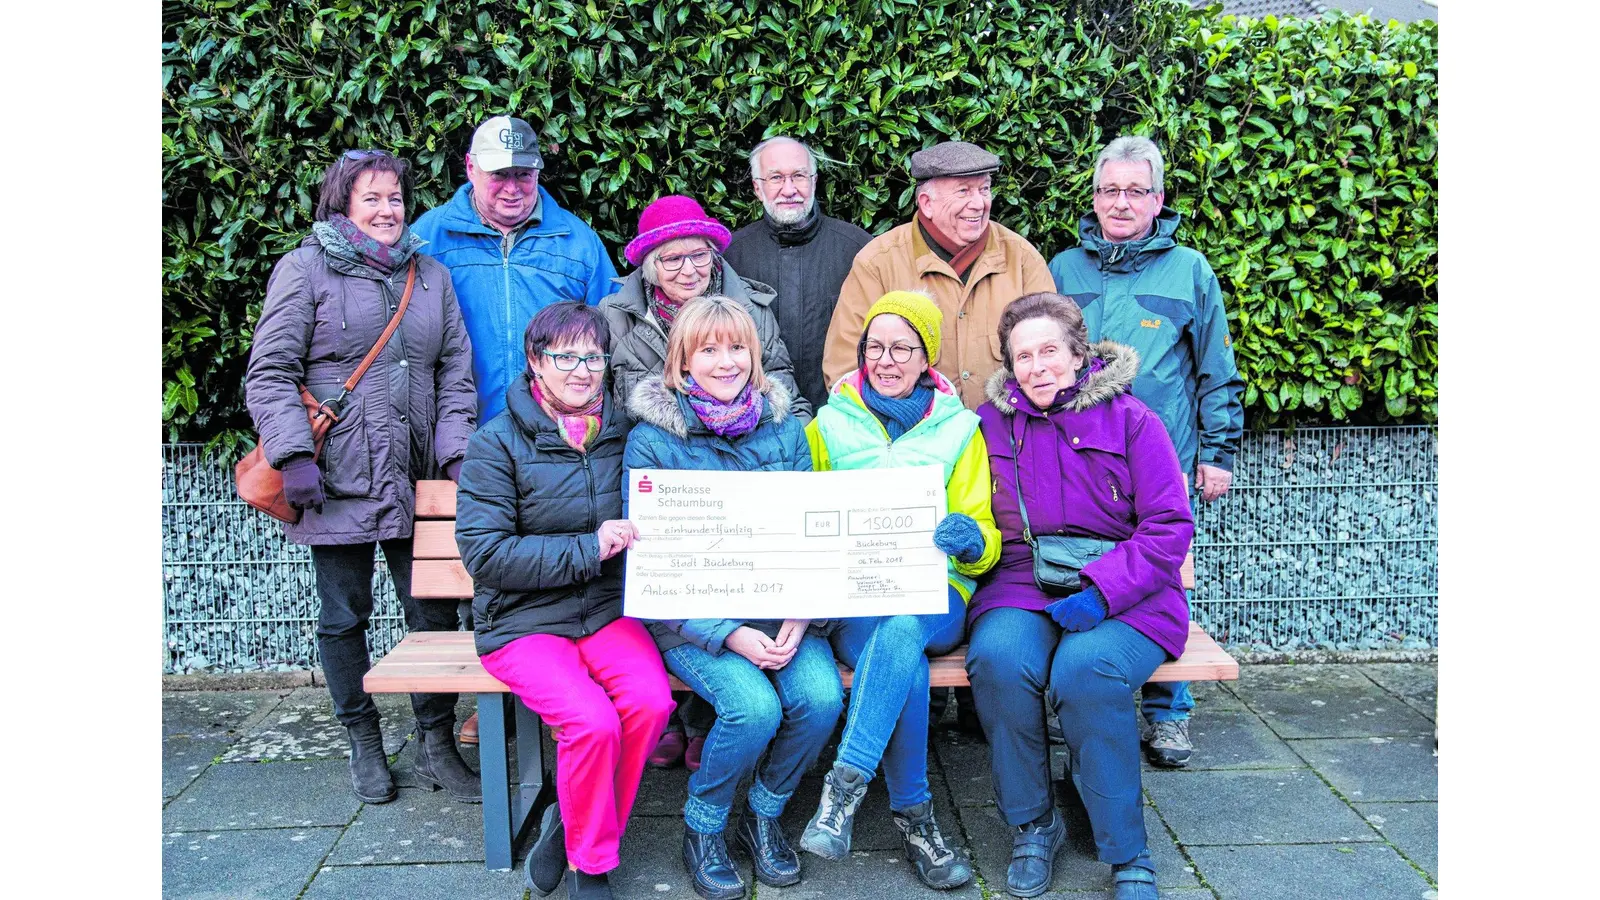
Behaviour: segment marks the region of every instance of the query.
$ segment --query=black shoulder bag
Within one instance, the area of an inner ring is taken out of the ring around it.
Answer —
[[[1018,505],[1023,524],[1023,538],[1032,550],[1034,579],[1037,587],[1049,596],[1064,597],[1080,592],[1083,588],[1080,576],[1081,569],[1115,547],[1117,543],[1096,538],[1059,535],[1044,535],[1036,536],[1032,533],[1022,496],[1019,461],[1021,444],[1017,440],[1014,429],[1008,422],[1008,435],[1012,446]]]

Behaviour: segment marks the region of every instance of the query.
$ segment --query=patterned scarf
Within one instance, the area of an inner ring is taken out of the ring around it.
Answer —
[[[578,408],[571,407],[554,398],[545,395],[539,378],[530,378],[530,392],[534,400],[557,424],[563,440],[577,452],[586,453],[587,447],[599,433],[605,391],[601,389],[591,403],[584,407]]]
[[[988,232],[971,244],[963,246],[945,234],[927,217],[919,210],[916,217],[918,222],[927,234],[945,253],[950,255],[948,262],[959,278],[964,282],[970,269],[987,246]]]
[[[688,300],[680,301],[673,300],[658,286],[651,285],[651,309],[660,321],[664,330],[669,330],[677,314]],[[700,296],[721,294],[723,290],[723,268],[720,256],[714,259],[710,278],[706,289]]]
[[[694,382],[692,377],[685,377],[687,399],[696,415],[713,433],[726,438],[739,437],[752,431],[758,424],[764,403],[764,395],[753,389],[753,382],[747,380],[742,392],[731,402],[721,401]]]
[[[867,407],[883,424],[891,441],[897,440],[923,419],[927,415],[933,399],[933,388],[920,379],[908,396],[901,398],[892,398],[879,393],[872,385],[867,375],[863,372],[861,381],[862,389],[861,396]]]
[[[386,275],[391,274],[403,267],[423,244],[423,240],[406,228],[394,245],[385,245],[365,233],[345,215],[333,213],[326,222],[313,222],[312,230],[327,254],[351,263],[368,266]]]

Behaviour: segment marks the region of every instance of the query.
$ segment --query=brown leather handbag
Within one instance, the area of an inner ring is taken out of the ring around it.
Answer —
[[[403,294],[396,311],[377,341],[342,387],[341,393],[336,397],[318,401],[303,384],[298,386],[309,420],[314,444],[313,459],[319,458],[327,433],[339,420],[342,404],[380,353],[400,323],[411,298],[417,270],[417,262],[413,259],[410,265]],[[293,524],[300,522],[302,512],[290,505],[285,496],[281,471],[272,467],[265,457],[262,443],[258,436],[257,446],[235,465],[236,492],[249,505],[278,520]]]

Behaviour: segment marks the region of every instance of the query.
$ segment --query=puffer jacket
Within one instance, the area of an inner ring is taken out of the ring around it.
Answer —
[[[574,450],[563,440],[557,425],[532,398],[526,373],[507,389],[507,409],[472,436],[458,489],[456,539],[464,565],[474,581],[475,646],[483,656],[529,634],[550,634],[573,639],[594,633],[622,615],[623,554],[601,561],[597,530],[602,521],[622,518],[623,453],[630,422],[613,401],[605,401],[600,430],[585,454]]]
[[[460,186],[449,202],[420,216],[411,230],[428,242],[423,249],[450,269],[473,346],[479,421],[487,422],[502,411],[508,385],[527,368],[522,336],[529,320],[541,309],[558,301],[580,301],[594,306],[607,292],[617,272],[598,235],[575,215],[560,207],[544,187],[538,187],[541,222],[522,231],[508,256],[502,250],[502,234],[484,223],[471,201],[471,183]]]
[[[737,438],[725,438],[709,430],[694,412],[685,396],[669,389],[658,374],[641,382],[630,397],[629,411],[636,423],[628,438],[624,461],[627,469],[668,469],[750,471],[812,471],[812,460],[803,425],[792,415],[790,389],[771,380],[757,427]],[[646,623],[662,652],[690,642],[713,654],[721,654],[726,636],[744,624],[776,638],[781,620],[691,619],[651,621]],[[825,622],[813,622],[809,630],[819,634],[825,633]]]
[[[1032,551],[1024,540],[1017,490],[1018,469],[1032,533],[1093,537],[1116,542],[1116,546],[1081,571],[1106,597],[1110,617],[1123,621],[1162,647],[1174,659],[1182,654],[1188,634],[1189,612],[1179,573],[1195,530],[1183,474],[1163,425],[1149,408],[1126,392],[1140,366],[1133,349],[1107,341],[1093,345],[1090,352],[1105,365],[1062,410],[1042,413],[1024,395],[1009,371],[997,370],[988,383],[989,401],[978,410],[994,476],[993,513],[1004,539],[1000,562],[979,588],[969,608],[969,623],[995,607],[1014,607],[1040,611],[1056,599],[1041,592],[1033,581]]]
[[[326,500],[321,511],[307,510],[298,524],[285,524],[285,536],[294,543],[309,545],[349,544],[409,537],[413,529],[416,479],[438,477],[444,465],[462,458],[476,421],[470,342],[455,299],[450,273],[437,261],[418,253],[418,276],[403,322],[344,404],[340,420],[329,432],[319,461]],[[245,386],[246,402],[270,465],[279,468],[293,455],[313,452],[311,429],[296,385],[305,384],[318,399],[334,398],[384,330],[404,291],[406,267],[386,277],[375,269],[328,256],[314,235],[278,262],[269,279],[262,314],[254,333]]]
[[[806,430],[816,471],[938,465],[943,468],[947,492],[947,513],[961,513],[975,519],[984,539],[984,551],[974,563],[962,563],[948,557],[948,581],[967,602],[975,590],[975,578],[992,568],[1000,556],[1001,537],[990,509],[991,484],[988,455],[977,415],[964,407],[952,384],[935,370],[928,370],[934,383],[934,398],[925,417],[899,438],[891,441],[882,422],[867,408],[861,394],[863,373],[859,370],[836,383],[827,403]]]
[[[1163,207],[1150,237],[1117,245],[1104,239],[1096,216],[1084,216],[1080,222],[1080,246],[1058,254],[1048,265],[1058,292],[1074,299],[1081,307],[1090,341],[1112,340],[1133,347],[1143,364],[1130,392],[1159,415],[1174,444],[1182,467],[1190,481],[1197,463],[1231,470],[1243,431],[1242,380],[1235,361],[1220,284],[1204,255],[1175,243],[1181,217],[1176,211]]]
[[[611,342],[611,374],[615,396],[629,403],[638,386],[646,380],[663,372],[667,351],[666,332],[650,312],[646,296],[647,286],[640,270],[636,269],[624,278],[617,279],[618,289],[600,302],[599,307],[607,320]],[[783,340],[772,307],[775,296],[770,286],[743,278],[723,260],[723,294],[742,303],[754,319],[761,345],[762,367],[768,378],[782,385],[791,399],[791,412],[804,423],[813,416],[813,407],[798,393],[789,352]]]
[[[885,293],[895,290],[924,290],[934,299],[944,319],[936,369],[955,384],[965,406],[974,409],[984,401],[984,380],[1002,364],[997,328],[1003,308],[1024,294],[1054,289],[1044,258],[1023,236],[991,221],[985,249],[972,266],[964,283],[928,245],[915,221],[895,227],[870,241],[857,255],[844,282],[827,333],[823,359],[824,375],[830,385],[859,366],[856,353],[868,310]]]

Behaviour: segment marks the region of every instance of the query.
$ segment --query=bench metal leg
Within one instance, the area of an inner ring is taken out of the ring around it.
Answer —
[[[489,870],[510,870],[514,860],[514,851],[545,802],[549,802],[547,786],[550,782],[544,767],[540,718],[510,693],[479,693],[478,697],[480,768],[483,801],[485,865]],[[512,759],[509,741],[517,737],[516,781],[510,770]]]

